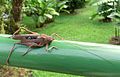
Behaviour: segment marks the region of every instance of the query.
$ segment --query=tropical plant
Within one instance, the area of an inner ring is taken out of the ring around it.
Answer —
[[[61,12],[65,12],[69,13],[70,12],[64,9],[68,8],[69,7],[65,4],[69,1],[67,0],[54,0],[55,4],[54,7],[56,11],[60,13]]]
[[[45,24],[50,22],[53,21],[54,17],[55,16],[57,16],[55,15],[59,16],[59,12],[62,11],[66,11],[62,9],[68,7],[65,5],[66,1],[52,0],[27,0],[24,2],[23,11],[27,16],[32,16],[36,22],[37,23],[36,27],[41,27]]]
[[[0,33],[4,33],[2,34],[6,33],[6,32],[5,28],[8,27],[7,23],[9,20],[10,8],[11,8],[10,5],[9,0],[0,0],[0,8],[1,6],[0,11]]]
[[[102,21],[107,22],[111,22],[112,20],[112,18],[120,18],[120,13],[119,15],[120,11],[120,7],[119,3],[120,5],[120,0],[100,0],[97,2],[93,3],[94,6],[98,6],[98,10],[97,13],[93,14],[91,17],[91,19],[95,18],[97,15],[105,17],[104,18],[103,20],[102,18]]]

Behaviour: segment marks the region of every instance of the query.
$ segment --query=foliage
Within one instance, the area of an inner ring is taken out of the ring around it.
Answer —
[[[37,25],[37,27],[42,27],[45,23],[49,23],[49,22],[53,21],[53,19],[55,15],[59,16],[59,12],[62,11],[66,11],[62,9],[68,7],[65,5],[66,1],[51,0],[25,0],[23,8],[23,12],[28,16],[32,16],[35,21],[36,21]]]
[[[97,13],[93,14],[94,15],[90,18],[92,19],[96,17],[97,15],[102,16],[104,17],[104,21],[107,22],[111,21],[112,18],[120,18],[120,13],[119,15],[120,11],[120,7],[119,3],[120,5],[120,0],[100,0],[97,2],[93,3],[94,6],[98,5],[98,9]]]
[[[0,33],[6,33],[5,28],[9,25],[7,24],[9,20],[11,6],[10,5],[10,1],[8,0],[0,0],[0,8],[1,6],[0,11]]]
[[[75,11],[75,9],[77,9],[81,8],[85,6],[85,0],[67,0],[69,1],[65,4],[69,7],[66,9],[70,11],[70,13],[74,13]]]
[[[59,12],[65,12],[69,13],[69,11],[65,10],[68,6],[65,4],[69,1],[67,0],[53,0],[54,2],[54,8],[57,12],[61,13]]]
[[[16,24],[19,24],[15,22],[21,21],[20,20],[21,12],[21,8],[19,7],[23,7],[20,5],[22,5],[22,1],[21,3],[19,2],[23,0],[0,0],[0,8],[1,6],[0,11],[0,28],[1,32],[0,33],[7,33],[11,34],[15,32],[13,31],[16,31],[18,29],[18,25]]]

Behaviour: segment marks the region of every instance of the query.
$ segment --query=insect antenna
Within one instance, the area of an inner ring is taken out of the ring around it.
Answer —
[[[64,38],[63,38],[59,35],[55,33],[54,33],[50,36],[54,37],[52,36],[56,36],[61,39],[64,40]]]

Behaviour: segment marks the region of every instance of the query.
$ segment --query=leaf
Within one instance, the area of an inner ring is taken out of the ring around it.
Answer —
[[[37,1],[40,3],[42,3],[42,1],[40,0]]]
[[[99,1],[92,4],[94,6],[100,5],[104,3],[112,2],[116,1],[114,0],[99,0]],[[117,1],[119,0],[116,0]]]
[[[45,16],[51,19],[53,18],[53,16],[49,14],[44,14]]]
[[[59,13],[57,12],[56,11],[54,8],[46,8],[48,9],[48,13],[50,13],[52,15],[58,15],[59,17]]]
[[[116,18],[120,19],[120,14],[115,12],[112,13],[106,17],[112,18]]]
[[[38,20],[38,24],[40,21],[40,23],[44,23],[46,19],[44,16],[39,16]]]
[[[66,2],[69,2],[67,1],[62,1],[64,2],[60,2],[56,5],[58,5],[58,7],[62,6],[66,4]]]
[[[64,6],[61,6],[59,10],[61,10],[68,7],[67,5],[62,5]]]
[[[53,8],[48,7],[47,10],[50,11],[55,11],[55,9]]]
[[[51,11],[50,14],[59,16],[59,13],[54,10],[55,11]]]
[[[45,9],[45,3],[43,2],[42,1],[39,5],[40,8]]]
[[[65,12],[69,14],[71,13],[67,10],[63,9],[61,11]]]

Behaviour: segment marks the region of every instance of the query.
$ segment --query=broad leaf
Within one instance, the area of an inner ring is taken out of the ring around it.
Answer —
[[[51,19],[54,17],[50,14],[44,14],[45,16]]]
[[[38,20],[38,24],[40,21],[40,23],[44,23],[46,19],[44,16],[39,16]]]

